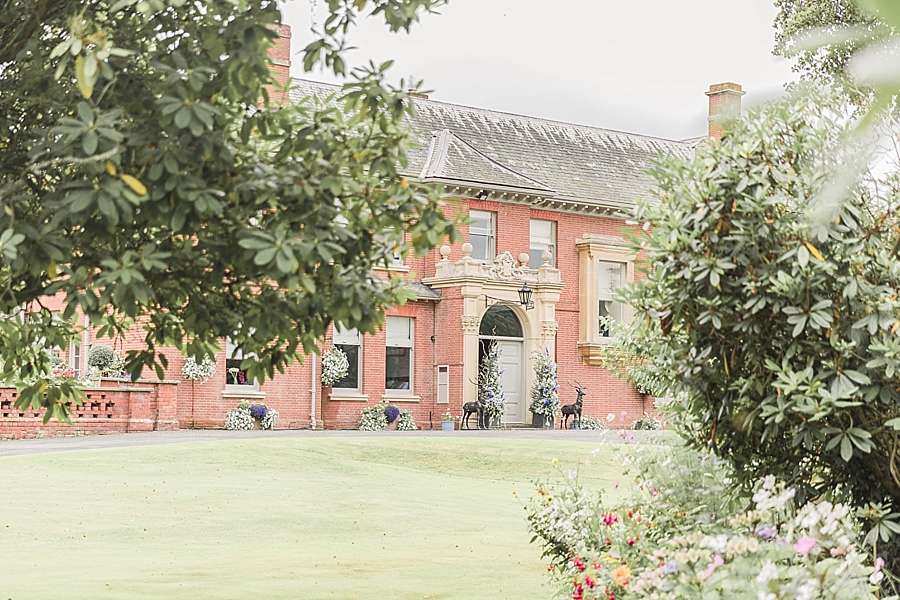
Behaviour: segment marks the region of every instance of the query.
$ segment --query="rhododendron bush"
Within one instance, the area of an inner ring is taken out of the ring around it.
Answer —
[[[577,600],[680,600],[684,599],[775,600],[863,600],[876,597],[875,589],[884,576],[881,559],[872,559],[867,546],[863,548],[848,505],[823,501],[794,506],[795,492],[770,476],[758,482],[751,499],[732,495],[723,462],[686,450],[659,450],[632,446],[624,461],[637,467],[636,490],[620,502],[603,502],[603,494],[582,489],[573,471],[562,485],[538,485],[538,494],[529,507],[529,523],[550,562],[549,570],[567,596]]]

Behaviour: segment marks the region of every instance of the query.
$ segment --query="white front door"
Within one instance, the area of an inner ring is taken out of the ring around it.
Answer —
[[[503,423],[525,423],[526,403],[525,398],[522,365],[523,341],[507,341],[497,340],[501,352],[500,359],[502,372],[501,379],[505,401],[505,411],[503,419]]]

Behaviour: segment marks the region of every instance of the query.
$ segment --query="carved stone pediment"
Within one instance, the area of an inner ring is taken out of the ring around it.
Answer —
[[[533,286],[538,285],[563,286],[559,270],[551,267],[547,263],[536,270],[528,267],[527,263],[521,263],[508,251],[504,251],[498,254],[492,262],[485,263],[470,257],[471,246],[463,244],[464,254],[462,259],[452,262],[448,259],[449,247],[446,253],[442,252],[443,259],[436,264],[435,276],[427,280],[430,285],[453,281],[466,280],[499,281],[519,284],[526,282]]]

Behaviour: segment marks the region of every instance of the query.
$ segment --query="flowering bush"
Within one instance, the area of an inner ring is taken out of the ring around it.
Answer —
[[[340,348],[334,347],[322,355],[322,365],[321,382],[323,386],[329,386],[345,377],[349,371],[349,362],[345,353]]]
[[[792,512],[793,492],[769,476],[758,484],[749,510],[741,510],[739,500],[726,493],[721,460],[681,450],[646,459],[630,455],[627,461],[642,461],[637,493],[621,504],[605,505],[599,492],[587,492],[578,485],[574,471],[560,490],[539,485],[537,498],[530,507],[529,523],[551,560],[551,570],[572,600],[690,600],[732,598],[736,600],[864,600],[874,598],[874,586],[883,576],[881,559],[871,560],[854,542],[858,537],[847,506],[826,501],[806,504]]]
[[[398,423],[398,431],[413,431],[418,429],[410,411],[401,411]]]
[[[195,357],[189,355],[185,360],[182,370],[182,376],[187,380],[205,383],[216,371],[216,367],[215,362],[205,355],[202,361],[198,364]]]
[[[274,429],[275,424],[279,414],[277,410],[268,408],[266,404],[243,401],[236,408],[226,413],[224,429],[229,430],[249,430],[253,429],[255,424],[259,422],[260,429]]]
[[[400,411],[397,407],[388,405],[384,408],[385,416],[388,424],[393,423],[400,415]]]
[[[607,424],[605,421],[582,415],[582,416],[577,425],[580,430],[607,430],[608,428]]]
[[[102,344],[97,344],[91,347],[87,357],[87,363],[89,367],[95,367],[101,376],[112,377],[121,376],[125,363],[124,358],[109,346]]]
[[[662,426],[660,421],[657,417],[644,413],[642,417],[634,421],[631,426],[631,430],[660,430]]]
[[[528,409],[534,414],[541,415],[547,417],[553,417],[557,414],[559,407],[558,385],[557,364],[550,359],[549,349],[545,349],[544,352],[533,352],[534,362],[535,379],[531,391],[531,401]]]
[[[359,426],[359,430],[364,431],[377,431],[386,430],[388,423],[388,418],[385,412],[391,409],[399,412],[399,416],[395,417],[398,421],[397,429],[401,431],[417,430],[413,417],[409,411],[400,410],[391,405],[381,404],[376,404],[362,410]]]
[[[492,344],[487,356],[483,360],[479,377],[479,391],[484,403],[485,424],[488,425],[493,421],[500,418],[504,413],[505,399],[502,387],[501,376],[503,372],[500,361],[501,353],[498,344]]]

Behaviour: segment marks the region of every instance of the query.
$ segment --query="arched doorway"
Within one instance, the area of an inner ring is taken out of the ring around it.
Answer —
[[[503,419],[503,423],[524,423],[527,405],[524,388],[524,333],[520,319],[510,307],[502,305],[492,305],[483,315],[479,329],[479,367],[492,346],[497,344],[501,352],[500,357],[503,371],[501,378],[505,399],[505,413]]]

